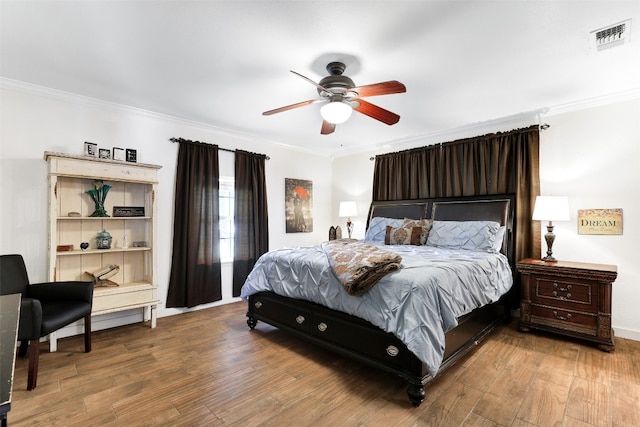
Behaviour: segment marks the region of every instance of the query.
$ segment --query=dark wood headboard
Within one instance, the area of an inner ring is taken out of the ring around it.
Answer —
[[[376,217],[421,219],[426,218],[444,221],[463,221],[478,220],[495,221],[506,227],[505,237],[503,243],[502,252],[509,258],[512,269],[515,273],[515,194],[502,194],[500,195],[474,196],[390,201],[375,201],[371,204],[367,221],[367,228],[371,218]]]

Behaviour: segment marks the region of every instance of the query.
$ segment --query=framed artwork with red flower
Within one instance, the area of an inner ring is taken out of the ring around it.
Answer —
[[[289,178],[285,178],[285,204],[286,226],[286,233],[313,232],[313,189],[311,180],[306,180]]]

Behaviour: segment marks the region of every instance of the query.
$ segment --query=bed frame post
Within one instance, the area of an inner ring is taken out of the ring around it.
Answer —
[[[422,383],[418,384],[410,382],[407,392],[410,401],[413,406],[417,407],[424,401],[425,397],[425,389]]]

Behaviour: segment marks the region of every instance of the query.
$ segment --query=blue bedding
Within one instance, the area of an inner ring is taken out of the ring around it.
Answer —
[[[445,332],[457,326],[457,318],[479,307],[496,301],[511,288],[513,279],[507,256],[497,253],[445,249],[428,246],[391,245],[369,242],[377,245],[382,249],[398,253],[402,256],[401,268],[384,276],[368,292],[361,296],[349,295],[330,267],[329,261],[321,246],[288,248],[272,251],[263,255],[257,262],[242,288],[241,297],[246,300],[249,295],[261,291],[270,291],[283,296],[310,301],[364,319],[399,338],[426,366],[431,375],[435,376],[442,362],[445,346]]]

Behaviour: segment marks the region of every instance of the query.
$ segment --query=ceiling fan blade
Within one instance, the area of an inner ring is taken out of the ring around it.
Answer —
[[[398,122],[400,118],[400,116],[392,112],[382,108],[363,100],[358,98],[354,100],[354,104],[359,102],[359,105],[353,107],[354,110],[373,118],[382,122],[388,125],[392,125]]]
[[[334,132],[336,127],[336,125],[328,122],[325,120],[324,119],[322,125],[321,130],[321,134],[324,135],[330,134]]]
[[[265,115],[270,115],[282,112],[301,107],[309,105],[318,102],[322,102],[325,100],[319,99],[315,99],[313,100],[309,100],[289,105],[278,108],[272,110],[266,111],[261,114]]]
[[[402,93],[406,92],[406,88],[405,85],[395,80],[356,87],[348,91],[352,91],[357,92],[359,97],[363,97],[383,95],[389,94]]]
[[[303,75],[295,71],[291,70],[290,71],[290,72],[300,77],[306,81],[317,87],[319,89],[325,92],[330,93],[332,93],[330,91],[318,83],[317,83]]]

